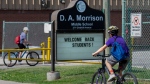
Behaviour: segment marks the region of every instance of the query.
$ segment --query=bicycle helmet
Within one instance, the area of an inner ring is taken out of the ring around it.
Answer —
[[[24,31],[29,31],[28,27],[24,27],[23,30]]]
[[[119,28],[116,26],[110,26],[108,29],[108,33],[113,35],[117,35],[118,33]]]

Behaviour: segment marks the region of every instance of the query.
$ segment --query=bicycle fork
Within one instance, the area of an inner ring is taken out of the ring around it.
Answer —
[[[105,70],[103,68],[99,68],[101,69],[98,69],[98,75],[96,80],[96,84],[99,84],[99,83],[99,80],[102,75],[101,73],[105,73]],[[104,78],[102,77],[101,81],[100,79],[101,83],[100,84],[103,84],[102,83]]]

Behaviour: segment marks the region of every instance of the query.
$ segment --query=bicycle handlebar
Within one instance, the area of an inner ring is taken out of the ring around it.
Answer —
[[[28,43],[25,45],[28,46],[32,44]]]
[[[29,46],[29,44],[26,44],[26,46]]]
[[[107,57],[111,56],[111,54],[103,55],[98,54],[97,57]]]
[[[25,48],[29,48],[30,43],[28,43],[25,45],[27,47]]]

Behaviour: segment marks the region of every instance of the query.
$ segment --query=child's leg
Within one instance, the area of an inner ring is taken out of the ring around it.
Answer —
[[[18,58],[21,58],[22,52],[19,52],[19,54]]]
[[[112,56],[111,56],[108,58],[107,59],[105,63],[110,73],[108,80],[108,82],[113,81],[115,78],[116,80],[116,77],[112,68],[118,61]]]
[[[121,78],[122,76],[122,71],[124,70],[120,70],[119,75]]]
[[[120,70],[119,75],[121,77],[122,77],[122,73],[123,71],[126,67],[130,59],[128,58],[120,62],[119,63],[118,69]]]
[[[107,59],[105,63],[110,73],[110,74],[114,74],[114,72],[112,68],[112,64],[111,66],[110,63],[108,63]]]
[[[108,57],[105,63],[110,73],[110,74],[114,74],[114,72],[112,68],[118,61],[112,56]]]

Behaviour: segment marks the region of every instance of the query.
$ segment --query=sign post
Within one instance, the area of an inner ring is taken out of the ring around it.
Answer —
[[[130,33],[131,37],[141,37],[142,35],[142,14],[140,13],[131,13],[131,35]]]

